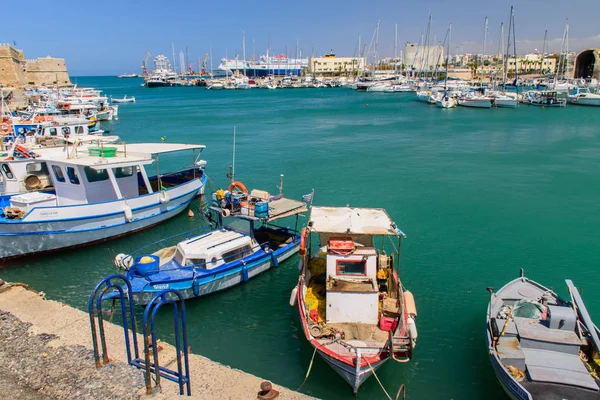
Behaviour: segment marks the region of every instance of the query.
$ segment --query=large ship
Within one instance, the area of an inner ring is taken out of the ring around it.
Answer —
[[[155,68],[152,72],[152,74],[146,78],[145,83],[145,87],[154,87],[171,86],[171,81],[178,78],[177,74],[171,70],[171,65],[169,59],[165,56],[159,53],[154,60]]]
[[[256,61],[251,60],[247,61],[237,59],[222,59],[218,68],[213,73],[213,75],[225,76],[226,74],[241,73],[249,77],[262,77],[272,75],[280,76],[301,75],[302,69],[308,67],[308,59],[304,58],[295,59],[289,58],[283,54],[275,56],[271,56],[267,55],[263,55]]]

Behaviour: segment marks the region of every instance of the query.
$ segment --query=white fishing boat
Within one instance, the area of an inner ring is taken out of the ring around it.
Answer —
[[[566,280],[570,301],[563,299],[550,288],[524,277],[521,269],[521,276],[505,285],[495,293],[489,287],[490,297],[486,321],[486,340],[488,348],[488,355],[499,382],[508,396],[516,400],[545,400],[564,399],[591,400],[600,398],[600,380],[596,372],[600,367],[598,356],[600,349],[600,332],[590,316],[579,292],[571,280]]]
[[[135,98],[136,97],[132,96],[128,98],[126,95],[122,98],[111,98],[111,102],[114,103],[135,103]]]
[[[567,101],[571,104],[589,106],[600,106],[600,94],[590,92],[588,88],[578,88],[575,94],[567,96]]]
[[[81,152],[76,150],[51,158],[35,157],[46,166],[42,170],[48,177],[52,190],[36,191],[15,195],[0,196],[0,262],[17,257],[100,242],[147,228],[174,216],[183,211],[198,194],[202,194],[206,179],[203,168],[204,162],[198,160],[195,153],[203,150],[205,146],[197,145],[156,143],[142,143],[138,144],[90,147]],[[159,173],[153,178],[147,177],[146,166],[154,163],[160,154],[184,151],[194,151],[193,166],[168,174]],[[18,160],[5,160],[0,163],[0,171],[3,180],[12,181],[17,179],[12,170],[12,164],[32,162],[31,157]]]
[[[291,291],[290,306],[297,303],[303,334],[316,351],[351,387],[355,395],[363,382],[389,359],[405,363],[411,359],[417,336],[415,321],[417,313],[413,295],[405,290],[399,279],[399,251],[401,239],[404,235],[383,209],[376,209],[341,207],[312,207],[308,225],[302,231],[300,242],[300,274],[297,286]],[[395,249],[393,254],[388,255],[383,247]]]

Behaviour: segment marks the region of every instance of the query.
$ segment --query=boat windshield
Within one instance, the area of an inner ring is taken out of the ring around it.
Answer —
[[[182,249],[177,248],[176,252],[173,258],[177,263],[177,264],[182,265],[184,256],[181,250]]]

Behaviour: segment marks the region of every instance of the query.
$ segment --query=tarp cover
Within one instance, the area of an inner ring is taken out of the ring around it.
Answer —
[[[396,226],[384,209],[364,208],[338,207],[319,207],[313,206],[311,210],[310,222],[312,222],[311,230],[315,232],[322,233],[348,234],[355,235],[390,235],[397,236],[404,235]]]

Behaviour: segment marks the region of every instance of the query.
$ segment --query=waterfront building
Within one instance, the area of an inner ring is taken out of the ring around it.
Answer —
[[[308,66],[309,72],[313,74],[330,75],[334,75],[356,73],[363,71],[365,68],[365,57],[337,57],[333,54],[329,54],[324,57],[313,57],[309,59]]]
[[[71,84],[66,65],[65,60],[61,58],[55,58],[48,56],[44,58],[33,59],[27,60],[23,51],[9,44],[0,44],[0,82],[4,87],[21,88],[30,85],[61,86],[70,86]]]
[[[517,69],[519,73],[530,73],[543,75],[544,74],[554,74],[556,69],[557,59],[555,56],[545,56],[535,53],[537,54],[528,54],[522,55],[515,59],[515,57],[509,57],[507,65],[507,71],[512,74]]]
[[[575,78],[592,79],[600,80],[600,48],[596,48],[594,49],[587,49],[579,53],[575,58],[574,76]]]
[[[417,43],[411,42],[406,42],[404,50],[404,60],[407,67],[416,70],[431,70],[443,64],[445,59],[443,46],[439,45],[427,46],[421,46]]]

